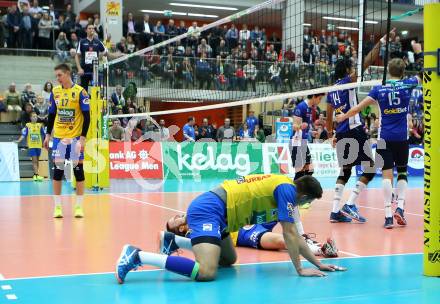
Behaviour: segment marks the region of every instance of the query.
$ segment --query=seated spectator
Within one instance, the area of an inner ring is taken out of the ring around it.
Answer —
[[[235,78],[235,84],[232,85],[237,89],[237,87],[240,91],[244,91],[245,89],[246,81],[245,83],[245,78],[243,70],[243,68],[239,62],[238,60],[234,60],[234,64]]]
[[[202,124],[198,129],[198,133],[197,140],[206,141],[215,141],[216,135],[216,130],[212,127],[214,126],[210,125],[207,118],[204,118],[202,122]]]
[[[119,142],[124,141],[124,129],[121,125],[120,121],[118,119],[114,119],[112,122],[112,125],[109,131],[109,140]]]
[[[235,24],[231,24],[231,27],[227,32],[225,36],[226,39],[228,43],[229,48],[231,49],[235,48],[238,44],[238,34],[239,34],[237,29],[235,26]]]
[[[255,114],[254,110],[250,109],[249,112],[248,116],[245,121],[251,133],[253,133],[254,129],[256,125],[259,125],[259,120],[255,115]]]
[[[164,80],[168,80],[170,89],[171,87],[172,89],[174,84],[175,78],[175,74],[176,66],[174,62],[173,55],[168,53],[167,60],[164,65],[163,76],[164,74]]]
[[[53,88],[53,85],[51,81],[47,81],[44,85],[41,94],[46,104],[50,105],[50,96],[52,92]]]
[[[219,128],[217,132],[217,141],[220,142],[233,142],[236,136],[235,129],[230,124],[230,119],[228,118],[227,117],[224,121],[224,125]]]
[[[136,22],[134,21],[133,14],[129,12],[127,16],[127,20],[123,22],[123,36],[127,36],[130,34],[136,34],[136,30],[137,26]]]
[[[123,108],[125,105],[125,100],[123,95],[122,94],[122,89],[121,85],[117,85],[114,93],[112,93],[110,100],[112,104],[111,105],[113,113],[117,113],[118,110]]]
[[[268,71],[270,76],[270,81],[273,86],[273,90],[276,92],[281,85],[281,80],[280,75],[281,69],[278,62],[275,61],[270,67]]]
[[[265,57],[267,61],[271,61],[273,62],[278,60],[278,53],[276,52],[274,44],[271,44],[268,49],[266,53]]]
[[[56,44],[57,56],[60,62],[65,62],[67,59],[69,55],[68,51],[70,50],[70,46],[65,33],[64,32],[60,32],[56,41],[55,46]]]
[[[25,105],[24,103],[24,111],[22,111],[20,120],[22,128],[24,128],[27,123],[31,122],[31,114],[33,111],[33,107],[30,103],[26,103]]]
[[[216,61],[214,66],[213,67],[214,83],[217,91],[218,90],[224,90],[227,85],[227,81],[228,81],[225,75],[225,67],[223,63],[223,61],[220,55],[217,55]]]
[[[189,27],[187,31],[189,35],[188,36],[188,45],[191,47],[195,47],[197,44],[198,39],[200,35],[199,30],[199,26],[198,28],[197,22],[193,22],[191,26]]]
[[[69,43],[69,50],[73,48],[74,49],[76,50],[78,46],[79,42],[79,41],[78,37],[76,33],[71,33],[71,35]],[[109,43],[110,41],[111,43],[111,36],[109,33],[108,35],[108,39],[110,39]],[[104,41],[106,48],[108,43],[107,41],[106,41]],[[110,49],[111,45],[110,43],[108,49]]]
[[[35,105],[36,101],[36,96],[35,92],[32,91],[32,88],[31,84],[27,83],[25,86],[24,90],[21,95],[21,104],[24,109],[24,105],[28,103],[31,104],[32,108]]]
[[[291,117],[291,110],[289,109],[289,105],[288,103],[284,103],[282,107],[281,113],[281,117]]]
[[[247,47],[247,43],[250,38],[250,32],[248,29],[246,24],[244,24],[243,23],[242,28],[239,33],[239,44],[241,45],[242,49],[246,49]]]
[[[159,123],[159,127],[157,132],[159,133],[159,141],[164,142],[169,140],[170,138],[170,133],[169,129],[165,126],[165,121],[164,119],[160,119]]]
[[[257,139],[256,140],[260,142],[260,143],[264,143],[266,138],[263,130],[261,130],[259,125],[256,125],[254,130],[253,137]]]
[[[282,46],[281,45],[281,41],[278,37],[276,32],[272,32],[272,33],[269,39],[268,38],[268,43],[275,45],[274,46],[274,50],[275,50],[277,54],[281,54],[281,50]]]
[[[121,53],[128,54],[127,43],[126,44],[126,39],[125,37],[121,37],[120,42],[116,44],[116,47]]]
[[[136,46],[133,39],[133,36],[129,35],[128,37],[127,35],[126,43],[127,53],[130,54],[136,51]]]
[[[326,118],[325,118],[323,113],[321,113],[320,112],[319,117],[316,121],[315,119],[314,125],[316,128],[320,126],[324,128],[326,127]]]
[[[409,121],[409,144],[414,145],[419,145],[423,144],[423,137],[424,133],[423,120],[420,119],[413,115],[412,119],[410,116]],[[377,125],[379,125],[379,122],[377,122]],[[377,135],[376,133],[376,137],[377,139]]]
[[[188,57],[184,57],[182,64],[182,74],[185,88],[189,89],[188,88],[193,84],[193,68]]]
[[[328,133],[326,129],[320,125],[316,129],[316,131],[312,131],[314,141],[318,142],[322,142],[328,139]]]
[[[45,126],[47,123],[49,106],[49,103],[46,102],[42,96],[38,96],[37,98],[37,102],[34,107],[34,110],[37,115],[38,119],[38,122],[43,123]]]
[[[21,113],[22,109],[20,106],[20,95],[16,91],[16,87],[15,83],[11,83],[11,84],[6,92],[5,91],[4,98],[6,106],[8,112],[12,112],[16,113],[13,116],[13,121],[16,122],[20,121]]]
[[[220,42],[219,47],[217,49],[217,55],[221,56],[222,59],[226,59],[229,55],[230,53],[229,49],[226,45],[226,41],[223,39],[221,39]]]
[[[256,82],[257,70],[255,66],[252,62],[252,59],[249,59],[248,58],[247,63],[243,68],[246,84],[246,90],[249,83],[252,85],[253,92],[256,92]]]
[[[212,49],[210,45],[206,43],[206,39],[201,39],[201,41],[197,48],[197,56],[201,56],[202,53],[205,53],[206,57],[209,58],[211,57],[212,53]]]
[[[135,102],[132,101],[131,98],[128,98],[126,101],[125,107],[124,105],[123,108],[123,113],[126,114],[130,114],[138,112],[138,108]]]
[[[154,39],[155,43],[160,43],[164,39],[165,33],[165,28],[160,20],[159,19],[153,29],[154,35]]]
[[[142,141],[143,137],[143,134],[140,123],[139,125],[138,123],[132,130],[131,133],[131,137],[130,139],[132,142],[136,142],[140,140]],[[131,121],[137,121],[136,119],[132,119]],[[130,125],[130,122],[129,123]]]
[[[165,34],[167,35],[166,39],[168,39],[173,38],[173,37],[178,35],[178,30],[174,23],[174,21],[173,19],[169,19],[168,25],[166,27]]]
[[[244,123],[242,127],[239,131],[239,140],[248,139],[252,138],[253,137],[253,133],[248,127],[247,123]]]
[[[257,25],[253,28],[255,29],[251,31],[250,36],[250,40],[253,45],[257,47],[258,47],[258,44],[262,37],[261,32],[258,26]]]
[[[195,130],[194,127],[195,122],[195,118],[191,116],[191,117],[188,118],[187,123],[188,124],[185,124],[182,131],[183,131],[183,139],[184,141],[195,142],[196,136]]]
[[[203,52],[200,59],[196,61],[196,67],[195,71],[196,73],[196,77],[199,81],[199,90],[203,89],[204,84],[206,83],[206,89],[210,89],[211,79],[211,67],[209,63],[206,59],[206,56]]]

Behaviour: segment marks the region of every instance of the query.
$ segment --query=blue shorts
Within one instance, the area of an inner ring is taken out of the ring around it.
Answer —
[[[72,160],[76,161],[80,160],[84,160],[84,153],[85,152],[81,151],[78,156],[75,152],[75,148],[76,143],[79,139],[79,137],[77,137],[73,139],[71,144],[64,144],[60,138],[53,138],[52,153],[53,158],[56,160]]]
[[[29,147],[28,152],[29,157],[36,157],[34,156],[39,157],[41,154],[41,149],[39,148],[30,148]]]
[[[226,231],[227,226],[226,219],[226,204],[222,199],[212,192],[205,192],[193,200],[188,208],[186,216],[187,216],[187,222],[189,230],[189,236],[193,245],[201,243],[209,243],[219,245],[222,239],[228,235]]]
[[[257,248],[261,248],[260,243],[261,237],[267,232],[271,232],[275,225],[279,222],[273,221],[275,222],[271,222],[263,224],[257,224],[244,227],[239,229],[236,246],[242,247]]]

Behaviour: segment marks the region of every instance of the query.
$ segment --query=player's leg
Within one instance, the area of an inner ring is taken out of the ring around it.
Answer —
[[[31,158],[33,170],[33,180],[36,181],[38,180],[38,157],[36,156],[32,156]]]
[[[223,235],[220,246],[221,248],[221,252],[219,261],[219,265],[223,266],[224,267],[230,266],[236,262],[237,258],[236,250],[230,235],[228,234],[224,236]]]
[[[393,157],[395,161],[397,172],[397,182],[396,186],[397,202],[397,206],[396,210],[394,214],[394,219],[396,219],[397,224],[404,226],[407,224],[404,214],[406,191],[408,186],[407,175],[407,170],[409,151],[409,145],[408,141],[403,141],[405,142],[400,142],[393,145]]]
[[[384,228],[389,229],[393,228],[393,217],[391,207],[393,188],[393,175],[394,161],[391,148],[391,144],[387,141],[384,148],[376,150],[376,155],[381,157],[383,161],[382,172],[382,185],[384,198],[385,218]]]
[[[81,149],[79,152],[76,147],[78,140],[79,142],[79,137],[72,140],[70,147],[70,159],[72,162],[73,168],[73,172],[76,182],[76,193],[74,211],[74,215],[76,218],[80,218],[84,217],[83,206],[84,195],[84,191],[85,185],[84,186],[85,176],[83,164],[84,156],[84,147],[81,147]]]
[[[351,166],[342,166],[339,175],[336,182],[334,198],[333,199],[333,204],[332,211],[330,215],[330,222],[334,223],[345,222],[351,222],[352,220],[351,218],[346,216],[345,214],[341,212],[340,207],[340,203],[342,199],[345,186],[351,176],[352,168]]]
[[[61,199],[62,181],[64,174],[64,164],[67,151],[67,146],[63,144],[59,138],[53,138],[53,146],[52,150],[54,162],[53,179],[52,183],[53,185],[54,210],[53,217],[56,218],[63,218],[62,212]]]

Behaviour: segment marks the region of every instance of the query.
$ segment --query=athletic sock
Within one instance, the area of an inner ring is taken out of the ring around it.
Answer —
[[[192,246],[191,239],[189,238],[184,237],[176,235],[175,236],[175,242],[179,248],[190,250],[192,250]]]
[[[361,192],[365,189],[367,185],[360,181],[359,180],[356,184],[355,188],[353,189],[347,202],[348,205],[355,205],[358,197]]]
[[[184,257],[176,256],[169,256],[141,251],[138,254],[142,265],[147,265],[154,266],[174,272],[191,278],[196,279],[198,274],[199,264],[192,260]]]
[[[80,206],[81,208],[83,203],[84,197],[83,195],[77,195],[76,198],[76,205]]]
[[[298,234],[301,235],[305,234],[305,233],[300,217],[299,208],[297,207],[294,208],[294,213],[293,215],[296,227],[298,231]]]
[[[392,191],[393,189],[391,180],[387,179],[383,179],[382,183],[383,187],[384,201],[385,213],[385,217],[390,218],[388,217],[392,217],[391,205],[392,195]]]
[[[54,207],[61,206],[61,196],[59,195],[55,195],[53,196],[54,198]]]
[[[408,183],[406,180],[402,179],[397,181],[396,190],[398,206],[398,208],[404,210],[405,200],[405,195],[408,184]]]
[[[336,184],[335,191],[335,193],[333,203],[333,208],[332,212],[335,213],[339,212],[339,210],[340,202],[342,198],[345,185],[341,184]]]

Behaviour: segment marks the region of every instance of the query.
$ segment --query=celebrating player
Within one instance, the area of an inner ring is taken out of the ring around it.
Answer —
[[[153,253],[148,253],[130,245],[125,245],[116,266],[116,276],[119,283],[123,283],[128,272],[141,265],[150,265],[155,266],[190,277],[198,281],[209,281],[215,278],[219,264],[225,266],[232,265],[236,260],[236,253],[229,232],[237,231],[242,227],[249,224],[261,224],[276,221],[280,221],[283,231],[283,235],[289,254],[298,274],[302,276],[324,276],[323,271],[344,270],[334,265],[326,265],[318,261],[296,229],[294,221],[295,207],[322,197],[322,188],[318,181],[310,176],[305,176],[293,182],[287,175],[268,175],[251,175],[223,182],[220,186],[195,198],[188,208],[186,216],[174,217],[167,222],[168,230],[176,232],[183,229],[187,225],[190,232],[190,243],[187,238],[172,234],[172,238],[163,239],[169,251],[173,251],[172,245],[192,250],[195,256],[195,261],[179,256],[169,256]],[[300,254],[319,269],[307,269],[302,267],[299,257]]]
[[[55,166],[53,174],[53,179],[54,201],[55,205],[53,217],[57,218],[63,218],[60,193],[61,191],[61,182],[63,177],[65,160],[69,159],[73,162],[74,168],[73,170],[76,181],[76,202],[74,216],[78,218],[83,217],[82,205],[84,190],[84,177],[83,162],[84,156],[83,151],[90,122],[89,103],[89,97],[86,91],[80,86],[72,82],[70,66],[64,64],[60,64],[54,68],[57,81],[61,84],[53,88],[54,89],[50,96],[51,104],[48,117],[47,132],[44,142],[44,147],[48,149],[52,131],[53,129],[53,143],[52,147]]]
[[[372,158],[371,145],[363,128],[361,118],[359,114],[353,116],[350,120],[339,123],[336,129],[336,133],[333,139],[333,145],[336,141],[336,147],[338,162],[341,169],[339,177],[337,178],[332,211],[330,215],[330,221],[334,223],[341,222],[351,222],[353,219],[362,223],[366,222],[366,219],[360,215],[356,203],[357,198],[362,191],[375,176]],[[330,135],[333,131],[333,110],[337,113],[345,113],[358,104],[357,97],[355,88],[354,89],[344,90],[329,92],[327,99],[327,128]],[[357,72],[352,66],[351,59],[345,58],[337,61],[335,68],[336,85],[341,85],[357,81]],[[357,165],[363,165],[363,173],[356,184],[346,204],[340,209],[340,202],[342,198],[345,185],[351,177],[352,168]],[[381,42],[378,42],[365,58],[364,69],[377,59],[379,53]],[[395,33],[395,28],[390,33],[390,37],[394,39]],[[386,34],[381,40],[382,42],[388,38]]]
[[[390,78],[385,85],[376,86],[372,89],[367,97],[358,105],[349,110],[347,113],[337,116],[337,121],[342,122],[359,113],[362,109],[376,102],[379,106],[381,112],[380,129],[376,154],[382,158],[383,164],[382,168],[384,201],[385,209],[385,220],[384,227],[388,229],[393,228],[393,217],[391,207],[393,184],[393,170],[395,166],[397,170],[397,182],[396,189],[398,207],[396,209],[394,214],[397,224],[404,226],[407,224],[404,214],[405,193],[407,188],[407,168],[409,152],[408,133],[408,114],[409,104],[412,90],[421,82],[418,76],[403,79],[404,73],[406,66],[403,60],[399,58],[394,58],[389,62],[388,69]]]

